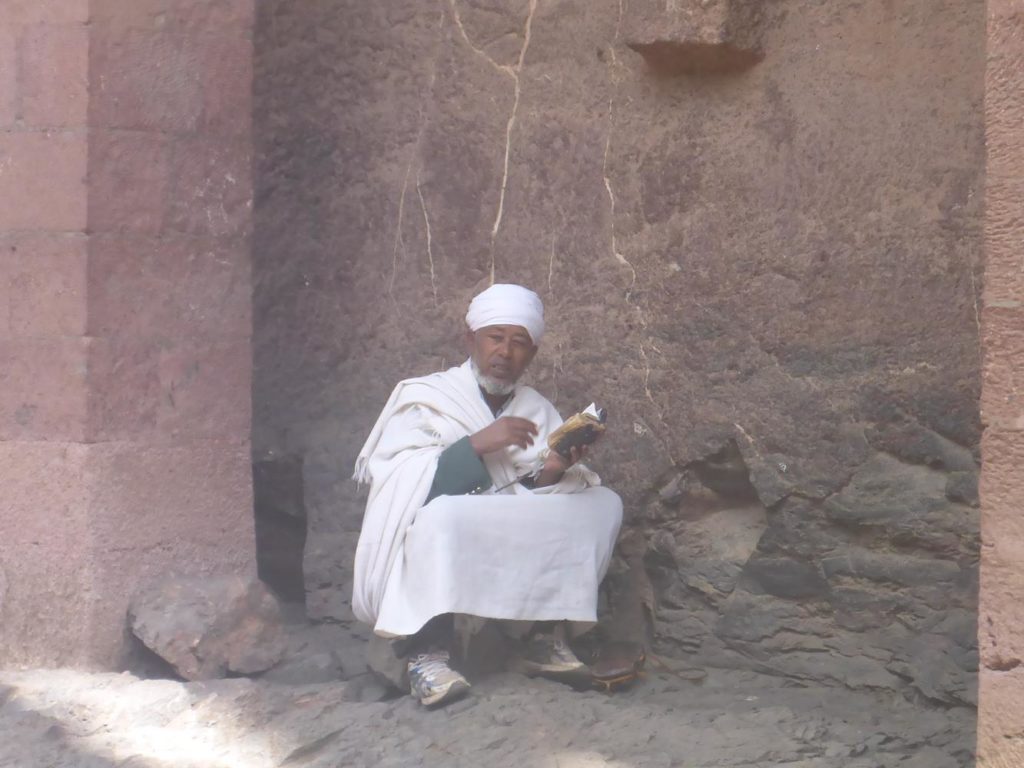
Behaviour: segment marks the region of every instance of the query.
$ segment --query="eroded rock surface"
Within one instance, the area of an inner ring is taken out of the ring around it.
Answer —
[[[309,532],[305,555],[307,605],[312,617],[348,619],[353,555],[363,501],[349,479],[356,454],[395,381],[461,362],[460,334],[466,303],[492,279],[531,284],[546,301],[549,331],[530,378],[566,415],[597,399],[611,414],[610,434],[593,461],[606,482],[626,498],[626,525],[605,598],[608,625],[646,634],[663,655],[867,690],[879,689],[955,707],[974,699],[977,547],[978,305],[983,137],[984,3],[948,0],[663,4],[569,0],[387,2],[337,5],[277,0],[261,4],[256,36],[255,457],[300,455]],[[729,7],[757,7],[756,29],[728,29],[737,41],[751,32],[764,59],[740,71],[657,76],[629,44],[647,6],[698,9],[726,29]]]
[[[477,682],[471,697],[440,711],[426,711],[408,696],[384,702],[360,703],[359,680],[310,686],[282,686],[242,679],[187,683],[62,671],[0,673],[0,764],[28,768],[258,768],[394,766],[566,768],[715,768],[784,765],[796,768],[953,768],[970,765],[973,739],[970,715],[963,707],[940,711],[915,707],[893,698],[850,692],[838,697],[830,688],[780,686],[778,679],[742,672],[717,672],[699,686],[655,669],[641,686],[623,694],[575,693],[562,685],[505,674]]]
[[[735,73],[753,66],[764,58],[761,48],[762,20],[761,3],[744,0],[684,0],[680,2],[661,2],[657,0],[631,0],[623,11],[621,34],[625,44],[643,57],[653,72],[661,76],[700,75]]]

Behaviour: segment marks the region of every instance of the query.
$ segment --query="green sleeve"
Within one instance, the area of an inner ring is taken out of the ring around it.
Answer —
[[[467,436],[447,447],[439,458],[434,480],[426,501],[428,502],[441,495],[461,495],[483,491],[491,487],[493,482],[483,462],[473,449]]]

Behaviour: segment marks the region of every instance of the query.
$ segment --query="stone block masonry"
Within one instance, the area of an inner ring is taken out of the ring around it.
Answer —
[[[0,473],[7,487],[0,504],[0,659],[4,663],[71,663],[79,660],[93,625],[89,575],[86,423],[88,419],[88,341],[86,334],[87,120],[87,2],[15,2],[0,7],[0,312]],[[50,57],[54,46],[63,49],[61,58]]]
[[[980,659],[979,688],[978,765],[987,768],[1010,768],[1024,764],[1024,601],[1024,517],[1024,280],[1024,130],[1024,3],[1019,0],[991,0],[988,4],[988,33],[985,112],[987,161],[985,238],[986,260],[984,299],[981,314],[985,355],[981,411],[986,430],[982,442],[982,469],[980,487],[982,535],[978,632]]]
[[[250,178],[251,0],[211,3],[174,0],[7,0],[0,7],[0,470],[5,486],[0,512],[0,665],[79,665],[116,669],[128,660],[125,608],[133,591],[170,573],[255,575],[250,456]]]

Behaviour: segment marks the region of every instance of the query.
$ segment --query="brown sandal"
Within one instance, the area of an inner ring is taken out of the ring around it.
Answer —
[[[594,686],[609,693],[629,685],[641,676],[646,659],[646,652],[641,644],[633,642],[610,642],[600,647],[590,665],[591,679]]]

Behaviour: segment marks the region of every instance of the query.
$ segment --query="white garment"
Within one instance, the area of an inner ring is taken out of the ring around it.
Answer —
[[[500,493],[438,498],[424,507],[440,455],[446,447],[494,422],[467,362],[458,368],[401,382],[394,391],[356,461],[356,479],[372,484],[355,558],[353,609],[357,617],[385,636],[411,635],[434,615],[451,612],[502,619],[595,621],[598,586],[607,568],[621,520],[621,502],[616,494],[599,486],[599,477],[582,465],[573,466],[556,485],[532,490],[515,483]],[[485,457],[484,462],[497,488],[539,467],[546,438],[562,421],[554,407],[534,389],[519,385],[501,415],[526,417],[538,425],[540,435],[529,449],[512,448]]]

